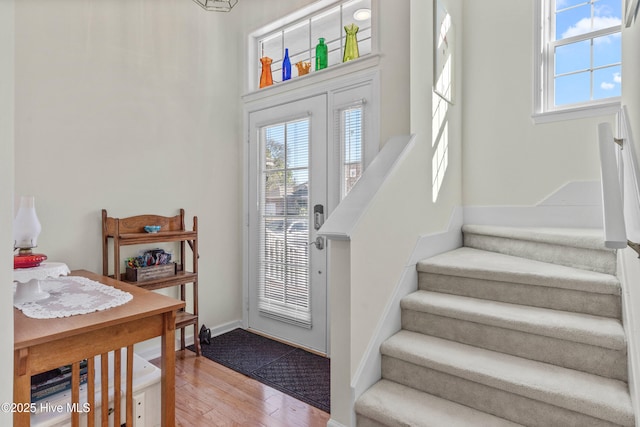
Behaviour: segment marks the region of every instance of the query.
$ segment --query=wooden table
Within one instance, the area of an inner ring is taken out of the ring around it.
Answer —
[[[157,336],[161,337],[161,360],[162,426],[171,426],[175,425],[175,323],[176,311],[184,307],[185,302],[152,292],[103,276],[83,270],[71,271],[71,275],[82,276],[133,294],[133,299],[126,304],[107,310],[64,318],[42,320],[27,317],[19,310],[14,308],[14,406],[20,411],[20,405],[30,403],[30,380],[32,375],[86,359],[93,360],[94,356],[104,354]],[[30,426],[30,410],[14,412],[14,426]]]

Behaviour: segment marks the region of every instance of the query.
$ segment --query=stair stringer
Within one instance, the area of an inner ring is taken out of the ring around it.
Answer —
[[[400,302],[404,297],[417,290],[418,286],[418,273],[416,268],[418,261],[452,250],[462,247],[463,208],[460,206],[453,209],[446,231],[419,236],[415,246],[396,286],[392,296],[387,302],[383,314],[377,323],[373,337],[370,341],[351,382],[352,408],[359,397],[368,389],[382,378],[381,370],[382,358],[380,351],[380,345],[401,329],[401,307]],[[352,426],[356,426],[356,412],[352,409]]]
[[[626,334],[627,341],[628,361],[628,382],[634,413],[640,415],[640,340],[637,336],[640,332],[640,288],[637,286],[640,281],[640,261],[636,252],[629,248],[618,250],[618,262],[617,275],[621,285],[622,313],[622,319]],[[636,415],[636,427],[640,427],[640,417]]]

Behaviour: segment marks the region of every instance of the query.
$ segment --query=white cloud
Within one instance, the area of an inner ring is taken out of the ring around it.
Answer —
[[[622,79],[621,77],[621,73],[614,73],[613,77],[613,81],[616,83],[621,83]]]
[[[570,27],[562,34],[562,38],[565,38],[583,34],[592,31],[610,27],[618,25],[621,25],[621,19],[617,17],[610,17],[594,17],[593,22],[593,28],[592,26],[590,18],[584,18],[579,21],[574,25]]]
[[[603,90],[610,90],[614,89],[615,85],[614,83],[604,82],[602,82],[601,85],[600,85]]]

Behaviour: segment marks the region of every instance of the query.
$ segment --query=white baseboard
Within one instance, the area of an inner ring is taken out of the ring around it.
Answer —
[[[401,315],[400,302],[403,297],[416,290],[418,281],[416,266],[418,261],[462,246],[462,239],[461,228],[463,224],[463,211],[462,207],[456,207],[452,213],[447,231],[426,235],[419,237],[412,253],[391,298],[387,302],[382,316],[377,325],[372,339],[369,343],[362,360],[351,382],[353,405],[359,396],[381,378],[381,358],[379,350],[382,343],[401,329]],[[355,412],[351,415],[355,421]]]
[[[231,331],[238,328],[243,328],[242,320],[237,320],[229,322],[213,327],[208,327],[211,331],[211,336],[214,337]]]
[[[342,424],[332,419],[329,419],[328,423],[327,421],[327,427],[347,427]]]
[[[136,354],[147,360],[152,360],[161,356],[161,347],[158,339],[156,339],[158,345],[152,345],[147,348],[141,346],[136,350]],[[243,326],[241,320],[237,320],[213,327],[208,327],[211,331],[211,336],[217,336]],[[187,346],[194,345],[194,334],[187,334],[185,337],[185,342]],[[176,351],[180,349],[180,338],[178,333],[175,340],[175,349]]]
[[[464,224],[489,225],[521,227],[562,227],[599,228],[603,227],[600,181],[574,181],[566,184],[537,204],[530,206],[464,206]]]

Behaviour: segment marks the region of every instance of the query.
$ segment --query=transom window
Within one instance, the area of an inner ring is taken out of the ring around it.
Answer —
[[[621,36],[622,0],[539,0],[542,18],[538,28],[540,32],[540,44],[537,59],[540,74],[537,79],[537,86],[539,97],[536,110],[540,113],[577,107],[595,106],[620,100],[621,92]]]
[[[334,3],[324,8],[293,20],[289,20],[286,24],[259,35],[255,36],[255,66],[258,68],[250,71],[258,83],[261,72],[261,63],[259,59],[266,56],[272,59],[271,67],[274,84],[282,81],[282,62],[287,48],[291,65],[291,78],[299,77],[295,64],[301,62],[309,62],[311,74],[315,71],[315,50],[320,38],[324,38],[328,53],[328,68],[342,62],[346,38],[344,27],[352,23],[358,26],[357,38],[360,57],[372,52],[371,0],[349,0]],[[251,88],[257,88],[257,84],[251,84]]]

